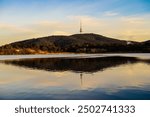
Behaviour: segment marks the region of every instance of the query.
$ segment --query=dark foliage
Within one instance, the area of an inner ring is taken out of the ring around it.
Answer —
[[[34,39],[27,40],[18,42],[16,42],[0,47],[0,54],[32,54],[47,53],[65,52],[84,53],[103,53],[110,52],[108,53],[123,52],[150,52],[150,41],[142,42],[130,42],[130,44],[126,41],[110,38],[103,36],[95,34],[74,34],[76,35],[66,36],[51,36]]]
[[[84,72],[93,73],[99,71],[103,71],[103,70],[108,68],[117,66],[129,63],[132,64],[139,62],[143,62],[148,63],[149,61],[150,60],[145,61],[147,60],[144,61],[137,58],[131,57],[111,56],[113,57],[108,57],[90,58],[66,58],[45,58],[29,59],[11,60],[1,61],[6,64],[10,64],[22,67],[26,67],[28,68],[44,70],[49,71],[67,71],[80,72]]]

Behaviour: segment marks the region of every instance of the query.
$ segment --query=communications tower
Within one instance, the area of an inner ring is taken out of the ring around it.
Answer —
[[[82,26],[82,21],[80,19],[80,33],[81,35],[83,31]]]

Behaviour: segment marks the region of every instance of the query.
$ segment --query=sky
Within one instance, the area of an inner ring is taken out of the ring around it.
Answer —
[[[79,33],[80,21],[81,19],[83,26],[83,33],[94,33],[123,40],[139,41],[143,41],[150,40],[150,0],[0,0],[0,45],[2,45],[13,42],[27,39],[40,37],[54,35],[70,35],[74,34]]]

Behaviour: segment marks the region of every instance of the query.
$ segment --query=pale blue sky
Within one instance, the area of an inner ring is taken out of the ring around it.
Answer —
[[[150,0],[0,0],[0,44],[4,44],[12,41],[21,40],[25,38],[28,38],[48,35],[53,34],[69,34],[78,33],[77,28],[80,19],[82,19],[84,24],[84,31],[87,32],[99,33],[108,36],[112,36],[118,38],[134,40],[146,40],[148,37],[150,40],[150,35],[147,33],[150,29],[149,25],[150,25],[148,20],[150,17]],[[111,31],[107,33],[108,29],[114,29],[115,27],[116,32]],[[120,33],[116,34],[121,30],[125,32]],[[135,33],[141,34],[136,36]],[[141,28],[138,31],[137,28]],[[93,27],[91,26],[93,22]],[[89,23],[89,28],[88,26]]]

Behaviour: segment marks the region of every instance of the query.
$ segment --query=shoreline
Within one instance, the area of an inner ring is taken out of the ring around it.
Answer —
[[[91,58],[102,57],[117,56],[133,57],[139,57],[140,54],[140,58],[144,59],[149,58],[150,58],[150,54],[148,53],[97,53],[93,54],[85,53],[52,53],[50,54],[35,54],[31,55],[33,54],[27,55],[0,55],[0,61],[5,60],[14,60],[25,59],[29,59],[44,58]]]

